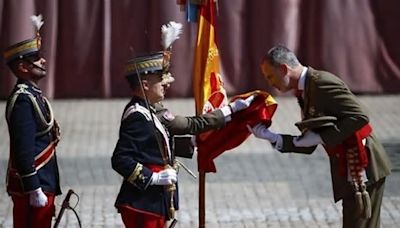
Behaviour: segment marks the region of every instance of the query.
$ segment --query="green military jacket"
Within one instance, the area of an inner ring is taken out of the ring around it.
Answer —
[[[308,68],[305,81],[304,102],[304,108],[303,112],[305,120],[323,116],[333,116],[338,118],[333,127],[324,128],[319,133],[326,147],[331,147],[341,143],[352,134],[369,122],[369,118],[354,94],[349,89],[341,79],[334,75],[328,72],[315,70],[311,68]],[[367,185],[373,184],[382,178],[390,174],[391,164],[385,151],[372,132],[366,141],[366,145],[368,156],[368,166],[366,170],[368,180]],[[330,156],[331,174],[335,201],[338,201],[344,197],[345,192],[345,187],[350,185],[345,177],[338,175],[339,162],[336,156]],[[302,148],[293,145],[293,136],[287,135],[282,135],[283,139],[283,145],[279,150],[283,152],[290,152],[310,154],[314,151],[316,147]]]
[[[213,129],[217,129],[222,128],[225,124],[225,118],[221,110],[215,110],[215,111],[198,116],[181,116],[172,114],[169,110],[162,105],[162,103],[158,103],[154,105],[156,111],[156,115],[161,122],[168,130],[172,135],[177,135],[190,134],[192,135],[204,132]]]
[[[177,135],[193,135],[197,134],[213,129],[218,129],[223,127],[226,123],[224,115],[222,111],[218,110],[198,116],[182,116],[173,114],[166,108],[160,102],[154,105],[157,118],[158,118],[171,135],[170,140],[171,145],[175,155],[179,157],[192,158],[194,152],[193,147],[191,140],[192,136],[177,137]]]

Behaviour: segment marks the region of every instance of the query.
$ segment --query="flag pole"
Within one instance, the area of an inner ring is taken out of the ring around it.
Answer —
[[[205,183],[206,175],[205,171],[199,171],[199,228],[205,228]]]
[[[198,29],[196,43],[194,67],[194,74],[193,85],[196,104],[196,115],[201,115],[202,113],[212,111],[203,109],[206,101],[211,104],[213,108],[218,108],[222,105],[219,100],[210,99],[212,92],[221,92],[223,89],[222,85],[222,81],[219,77],[219,56],[215,38],[215,17],[214,13],[216,0],[202,0],[200,5],[195,5],[188,0],[188,11],[192,16],[196,15],[195,18],[198,18]],[[199,166],[199,193],[198,204],[199,210],[198,214],[199,218],[198,224],[199,228],[205,228],[206,220],[206,197],[205,193],[206,189],[206,169]],[[226,93],[223,90],[224,97],[226,97]],[[215,83],[211,85],[213,78]],[[197,155],[199,160],[199,152]]]

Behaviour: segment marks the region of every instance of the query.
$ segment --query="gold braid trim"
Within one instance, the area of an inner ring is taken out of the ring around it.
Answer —
[[[7,109],[7,121],[10,121],[10,119],[15,103],[17,99],[20,94],[24,94],[28,95],[28,96],[31,101],[36,114],[37,114],[41,123],[45,128],[43,131],[36,133],[36,136],[40,136],[45,134],[50,131],[50,130],[53,126],[54,122],[54,116],[52,108],[47,98],[43,97],[46,105],[49,111],[49,116],[50,120],[48,122],[46,119],[40,108],[34,95],[27,90],[28,86],[27,86],[23,84],[18,84],[17,87],[19,88],[12,96],[10,100],[9,105]]]
[[[24,51],[31,49],[36,49],[38,50],[39,48],[37,39],[30,39],[32,40],[27,40],[16,44],[12,47],[4,52],[4,58],[8,60],[15,55],[19,54]]]
[[[134,184],[135,180],[140,176],[138,175],[141,175],[143,169],[143,165],[138,163],[135,168],[133,172],[131,174],[127,179],[127,180],[129,183]]]
[[[148,69],[158,67],[159,67],[161,71],[162,67],[162,59],[158,59],[154,60],[148,60],[144,62],[137,63],[131,64],[128,65],[126,71],[128,73],[136,73],[136,70],[140,70],[139,71]]]

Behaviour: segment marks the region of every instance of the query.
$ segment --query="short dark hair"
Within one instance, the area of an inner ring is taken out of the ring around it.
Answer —
[[[131,89],[134,89],[139,87],[140,86],[139,77],[141,78],[140,76],[136,75],[129,75],[127,76],[126,77],[126,78]]]
[[[264,60],[268,61],[272,66],[278,66],[282,64],[286,64],[290,66],[291,67],[295,67],[299,65],[300,65],[300,63],[296,56],[291,50],[286,47],[282,45],[277,45],[270,49],[266,55],[264,56]]]
[[[20,63],[24,63],[23,59],[19,59],[17,60],[11,61],[7,63],[7,65],[11,71],[16,77],[18,73],[18,67]]]
[[[126,78],[128,82],[131,89],[133,89],[140,88],[141,84],[141,81],[145,80],[154,75],[160,78],[160,80],[162,80],[162,76],[161,71],[157,71],[157,73],[140,74],[140,75],[135,74],[127,75]]]

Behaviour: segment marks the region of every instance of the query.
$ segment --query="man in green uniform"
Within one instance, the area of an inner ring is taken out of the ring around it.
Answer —
[[[158,118],[171,135],[171,136],[182,135],[194,135],[214,129],[219,129],[225,126],[226,123],[231,120],[231,114],[240,111],[249,107],[255,96],[251,96],[246,99],[238,99],[226,106],[222,108],[214,110],[214,111],[197,116],[188,116],[176,115],[172,112],[160,102],[153,104]],[[163,83],[165,94],[171,84],[176,80],[169,72],[163,74]],[[188,158],[192,155],[188,154],[188,150],[178,151],[183,148],[177,148],[176,155]],[[183,142],[185,138],[177,137]],[[170,143],[174,146],[174,142]]]
[[[318,144],[323,145],[329,156],[335,203],[342,199],[343,209],[343,227],[353,228],[366,227],[376,228],[380,226],[380,212],[386,176],[390,174],[391,165],[387,155],[382,146],[372,132],[368,117],[355,96],[340,78],[328,72],[315,70],[310,67],[303,66],[298,60],[294,53],[287,48],[279,45],[271,48],[261,62],[261,68],[263,75],[269,84],[283,92],[294,90],[299,102],[302,112],[302,122],[296,124],[302,132],[301,136],[296,136],[273,133],[264,126],[260,124],[248,129],[257,137],[265,139],[271,142],[277,150],[283,153],[290,152],[310,154],[315,150]]]

